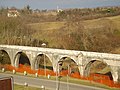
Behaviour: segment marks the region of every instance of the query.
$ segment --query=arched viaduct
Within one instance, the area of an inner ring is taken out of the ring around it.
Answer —
[[[59,61],[63,58],[68,57],[72,59],[77,65],[79,69],[80,75],[84,76],[89,73],[89,67],[92,61],[96,60],[101,61],[107,64],[111,69],[111,73],[114,81],[117,82],[118,82],[119,77],[120,78],[119,74],[120,66],[120,55],[118,54],[99,53],[95,52],[78,51],[72,50],[56,49],[47,48],[33,47],[23,46],[7,45],[0,45],[0,50],[4,50],[9,56],[11,61],[11,65],[15,67],[18,67],[19,65],[19,60],[20,54],[21,52],[25,53],[29,60],[30,61],[31,69],[37,69],[37,63],[36,59],[38,55],[42,54],[47,56],[51,62],[53,67],[54,72],[58,71],[57,70],[57,66]]]

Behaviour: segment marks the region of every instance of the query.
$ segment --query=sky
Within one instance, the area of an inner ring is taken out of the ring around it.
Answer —
[[[57,7],[57,6],[62,9],[71,8],[91,8],[105,6],[120,6],[120,0],[0,0],[0,7],[13,7],[13,6],[20,9],[28,5],[32,8],[30,9],[56,9]]]

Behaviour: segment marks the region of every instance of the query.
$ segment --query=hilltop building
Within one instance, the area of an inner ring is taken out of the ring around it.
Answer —
[[[57,5],[57,11],[58,13],[63,11],[64,10],[60,9]]]
[[[18,17],[20,14],[16,8],[14,7],[13,7],[9,9],[8,10],[7,16],[10,17]]]

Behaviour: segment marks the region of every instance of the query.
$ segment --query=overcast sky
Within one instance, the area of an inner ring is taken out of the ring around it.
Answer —
[[[94,7],[109,6],[117,6],[119,5],[120,7],[120,0],[0,0],[0,7],[11,7],[13,6],[17,8],[22,8],[27,5],[31,5],[29,6],[33,9],[56,9],[57,7],[58,6],[63,9],[66,8],[85,8],[83,7],[87,8],[90,7],[88,8]]]

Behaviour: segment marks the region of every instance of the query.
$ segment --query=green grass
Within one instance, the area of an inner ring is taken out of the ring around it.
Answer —
[[[21,85],[19,85],[15,84],[14,86],[14,90],[42,90],[42,89],[34,87],[26,86],[28,87]]]
[[[53,31],[51,30],[57,30],[62,27],[63,27],[65,23],[63,22],[45,22],[41,23],[37,23],[29,24],[30,25],[32,29],[38,30],[42,30],[46,31],[44,30],[49,31],[47,30],[51,31],[49,30]]]
[[[57,39],[62,31],[58,30],[63,27],[64,27],[65,22],[45,22],[41,23],[37,23],[29,24],[32,29],[36,30],[35,34],[34,32],[32,36],[33,37],[39,40],[39,39],[44,41],[49,42],[49,47],[53,47],[53,46],[57,47],[58,46],[58,42],[57,44],[58,40]]]
[[[93,27],[97,28],[98,27],[99,29],[100,26],[99,25],[103,23],[103,24],[106,23],[104,24],[109,23],[109,21],[113,23],[115,25],[113,26],[120,30],[120,15],[118,16],[107,17],[96,19],[83,21],[84,24],[86,28],[95,28]]]

